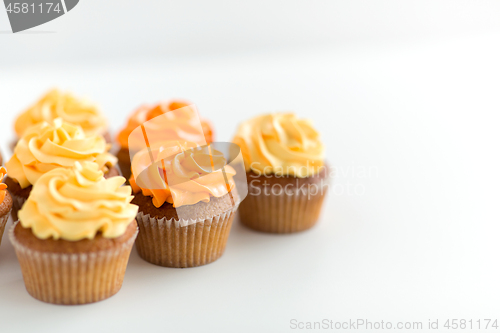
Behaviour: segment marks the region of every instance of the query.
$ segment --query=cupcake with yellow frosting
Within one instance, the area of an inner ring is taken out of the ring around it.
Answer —
[[[201,128],[194,108],[188,107],[191,103],[180,100],[173,100],[175,101],[164,102],[153,105],[142,105],[130,115],[126,125],[118,134],[116,140],[120,148],[117,154],[119,166],[123,175],[128,179],[131,174],[131,164],[130,151],[136,151],[137,147],[129,147],[129,143],[143,143],[142,133],[134,132],[134,129],[159,116],[164,115],[163,121],[150,122],[147,130],[147,134],[151,142],[174,140],[188,141],[197,143],[203,145],[213,142],[213,129],[209,122],[205,120],[201,120]],[[142,137],[129,139],[130,134],[134,135],[137,133]],[[170,112],[181,108],[185,109],[174,112]]]
[[[10,229],[10,239],[15,249],[28,293],[35,298],[45,302],[57,304],[83,304],[103,300],[117,293],[121,287],[130,253],[137,234],[137,225],[135,219],[138,207],[130,203],[132,198],[130,186],[122,186],[126,180],[122,177],[116,177],[105,179],[99,165],[92,162],[76,162],[73,168],[57,168],[43,174],[33,187],[32,193],[19,213],[19,222]]]
[[[116,162],[116,158],[108,152],[110,148],[102,135],[94,134],[86,134],[80,126],[68,123],[60,117],[50,122],[43,122],[27,129],[15,147],[13,157],[5,164],[9,172],[6,181],[14,200],[14,211],[21,208],[31,192],[32,187],[38,180],[42,176],[50,170],[61,167],[72,168],[75,162],[96,162],[107,177],[119,175],[118,171],[114,166]]]
[[[6,225],[13,205],[13,201],[7,189],[7,185],[2,182],[6,174],[6,169],[0,166],[0,243],[1,245],[2,238],[4,231]]]
[[[308,120],[298,119],[293,113],[277,113],[258,116],[241,124],[233,140],[241,148],[247,172],[248,195],[239,208],[240,219],[243,224],[255,230],[273,233],[290,233],[309,229],[317,222],[328,185],[328,169],[324,161],[324,147],[317,132]]]
[[[108,143],[112,141],[107,129],[107,121],[97,106],[91,102],[85,99],[79,98],[67,92],[63,92],[56,89],[52,89],[43,96],[35,103],[20,114],[15,121],[14,128],[18,138],[21,138],[28,129],[33,126],[45,122],[51,122],[57,118],[61,118],[66,122],[80,126],[86,135],[103,135]]]
[[[160,266],[184,268],[198,266],[210,263],[221,257],[224,251],[235,213],[240,201],[233,177],[236,171],[227,164],[223,155],[209,146],[199,147],[194,143],[170,141],[157,146],[142,150],[135,155],[132,164],[133,176],[129,179],[135,196],[132,202],[140,206],[137,218],[140,232],[136,244],[138,253],[144,260]]]

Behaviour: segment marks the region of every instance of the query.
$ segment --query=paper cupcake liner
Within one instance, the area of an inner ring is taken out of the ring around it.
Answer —
[[[121,288],[128,261],[137,233],[126,242],[114,249],[84,253],[51,253],[33,250],[19,243],[15,238],[14,229],[17,224],[16,222],[9,231],[9,237],[15,249],[18,260],[20,264],[26,288],[29,294],[35,298],[47,303],[71,305],[91,303],[106,299],[117,293]]]
[[[240,204],[239,213],[241,222],[246,226],[254,230],[271,233],[281,233],[279,234],[298,232],[309,229],[315,225],[318,220],[328,184],[326,183],[314,194],[308,191],[279,191],[282,193],[274,194],[272,192],[265,194],[262,191],[260,194],[252,193],[249,187],[249,192],[244,201]]]
[[[10,212],[4,215],[5,216],[0,217],[0,246],[1,244],[3,235],[5,228],[6,225],[10,214]]]
[[[199,221],[191,220],[157,219],[139,212],[137,219],[139,227],[139,234],[136,242],[136,246],[139,256],[145,260],[153,264],[166,267],[184,268],[204,265],[212,262],[221,257],[224,252],[234,216],[238,207],[237,206],[212,218]]]

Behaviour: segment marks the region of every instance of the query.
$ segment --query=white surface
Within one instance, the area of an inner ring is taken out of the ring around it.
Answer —
[[[12,137],[11,125],[14,115],[52,85],[69,89],[99,102],[110,119],[113,129],[120,128],[131,110],[139,103],[174,97],[188,98],[198,105],[201,115],[214,121],[218,140],[229,140],[239,122],[260,112],[291,109],[314,120],[327,146],[328,159],[338,170],[336,193],[330,193],[319,224],[312,230],[300,234],[280,236],[251,232],[235,221],[224,256],[215,263],[202,267],[182,270],[157,267],[145,262],[133,250],[122,290],[111,299],[95,304],[73,307],[48,305],[33,299],[26,293],[15,254],[5,234],[0,252],[0,332],[7,332],[168,332],[288,332],[291,318],[303,321],[366,319],[373,321],[422,321],[426,327],[428,319],[462,318],[466,319],[495,318],[499,313],[500,272],[498,263],[499,243],[499,143],[500,35],[492,33],[399,44],[354,46],[293,53],[255,54],[251,56],[176,59],[150,64],[130,63],[103,63],[94,65],[10,68],[3,70],[0,78],[1,138],[3,151]],[[362,194],[339,193],[349,185],[364,189]],[[369,178],[356,173],[364,168],[372,168]]]
[[[30,30],[13,35],[5,11],[0,9],[0,39],[2,50],[0,67],[50,62],[79,64],[89,62],[115,61],[119,59],[163,59],[175,56],[211,55],[276,50],[294,50],[329,45],[345,45],[370,42],[385,43],[394,41],[403,42],[429,38],[457,36],[467,33],[481,33],[500,29],[500,2],[496,0],[473,1],[469,0],[310,0],[261,0],[243,1],[221,0],[186,0],[182,1],[162,0],[109,0],[103,1],[81,0],[75,8],[62,17]]]

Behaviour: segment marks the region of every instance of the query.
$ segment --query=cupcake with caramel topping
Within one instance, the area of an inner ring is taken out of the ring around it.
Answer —
[[[107,142],[111,142],[111,138],[107,130],[107,122],[97,106],[87,100],[76,97],[69,93],[53,89],[48,92],[39,100],[19,115],[14,124],[14,128],[18,138],[22,137],[26,130],[34,125],[46,122],[51,122],[57,118],[61,118],[66,122],[80,126],[86,135],[100,135],[104,136]]]
[[[19,222],[11,228],[9,236],[18,257],[27,291],[35,298],[45,302],[57,304],[83,304],[103,300],[117,293],[121,287],[130,253],[137,234],[137,225],[135,219],[137,212],[137,206],[130,203],[132,198],[130,186],[122,186],[125,180],[122,176],[105,179],[99,165],[92,162],[76,162],[74,168],[58,168],[44,173],[33,187],[32,193],[19,213]]]
[[[14,211],[20,208],[28,197],[32,187],[42,175],[53,169],[60,167],[73,168],[75,162],[96,162],[107,177],[119,175],[118,171],[114,166],[116,162],[116,158],[108,152],[110,148],[102,135],[87,135],[80,126],[69,124],[60,117],[51,122],[43,122],[33,126],[26,130],[16,146],[13,155],[6,165],[9,172],[6,181],[14,200]]]
[[[240,219],[243,224],[255,230],[273,233],[290,233],[309,229],[317,223],[328,185],[328,169],[324,161],[324,147],[317,132],[309,121],[300,119],[290,113],[279,113],[259,116],[241,124],[233,140],[241,148],[247,172],[248,195],[239,208]]]
[[[1,244],[3,233],[11,211],[13,203],[12,199],[7,189],[7,185],[2,182],[6,174],[6,169],[0,166],[0,244]]]
[[[223,254],[235,213],[240,201],[233,178],[235,170],[227,164],[223,155],[209,146],[199,147],[194,143],[170,141],[157,146],[142,150],[135,155],[132,164],[133,176],[129,179],[135,196],[132,202],[140,206],[137,219],[140,231],[136,244],[139,255],[147,261],[160,266],[184,268],[203,265],[215,261]]]
[[[159,103],[155,105],[143,105],[133,112],[129,118],[126,125],[118,134],[116,140],[120,147],[120,149],[117,154],[119,166],[123,175],[128,179],[131,174],[131,160],[130,153],[138,147],[129,147],[129,143],[142,142],[142,138],[129,138],[136,128],[149,121],[147,131],[151,141],[160,141],[177,140],[194,142],[200,145],[206,145],[213,141],[213,130],[209,122],[205,120],[201,121],[201,127],[194,107],[189,107],[190,103],[184,101],[176,100],[175,101]],[[156,122],[149,122],[153,119],[164,114],[164,118]],[[179,110],[175,112],[169,111]]]

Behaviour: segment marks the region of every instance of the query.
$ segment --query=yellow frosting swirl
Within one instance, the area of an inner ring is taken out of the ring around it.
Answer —
[[[13,157],[5,164],[9,171],[9,176],[17,181],[23,189],[36,183],[41,176],[52,169],[60,167],[72,167],[76,161],[82,162],[85,161],[96,162],[101,170],[107,172],[109,168],[115,165],[117,161],[116,157],[108,153],[110,145],[106,143],[104,137],[100,135],[86,135],[80,126],[73,125],[59,118],[50,123],[44,122],[29,128],[18,142],[15,148]]]
[[[245,163],[247,171],[251,170],[259,174],[290,175],[296,177],[304,178],[316,174],[323,165],[324,155],[324,146],[320,140],[318,132],[314,129],[310,121],[299,119],[292,113],[277,113],[258,116],[241,124],[232,142],[240,146]]]
[[[133,175],[130,180],[134,193],[142,191],[143,195],[153,197],[152,201],[155,207],[161,207],[166,201],[176,207],[195,204],[200,201],[209,202],[211,197],[220,197],[231,191],[235,186],[233,177],[236,172],[232,167],[227,165],[223,154],[207,146],[199,147],[194,143],[175,141],[169,141],[148,149],[143,149],[134,156],[132,163]]]
[[[50,122],[59,117],[70,123],[81,126],[85,133],[90,135],[99,134],[104,134],[107,129],[107,122],[97,107],[93,104],[83,99],[78,98],[69,93],[62,92],[54,88],[46,94],[37,102],[22,113],[15,121],[14,127],[18,137],[21,137],[28,128],[34,125],[45,121]]]
[[[54,169],[44,174],[33,187],[29,198],[18,213],[21,225],[25,228],[31,228],[34,235],[41,239],[53,238],[75,241],[87,238],[92,240],[100,231],[105,238],[115,238],[124,234],[128,226],[134,219],[138,211],[138,206],[131,204],[132,197],[130,186],[122,186],[126,179],[119,176],[105,179],[102,172],[96,163],[88,162],[76,162],[73,168],[60,168]]]

